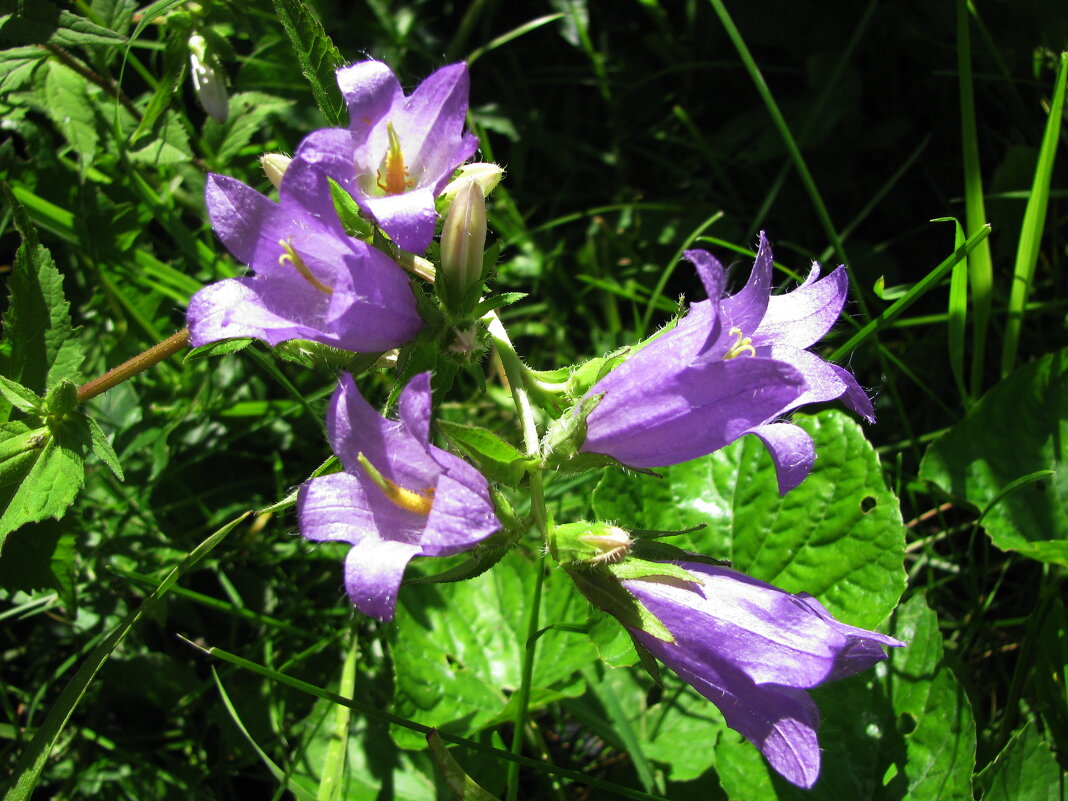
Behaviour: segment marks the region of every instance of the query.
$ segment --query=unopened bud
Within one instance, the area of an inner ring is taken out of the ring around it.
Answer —
[[[193,34],[188,41],[190,52],[190,67],[195,92],[201,105],[211,118],[220,124],[225,123],[228,117],[228,97],[225,84],[225,79],[216,58],[207,53],[207,41],[200,34]]]
[[[457,175],[443,190],[439,195],[437,201],[437,208],[440,214],[444,216],[448,213],[458,193],[467,180],[474,179],[479,185],[485,198],[487,197],[503,178],[504,170],[499,165],[491,163],[471,163],[461,167]]]
[[[487,218],[484,194],[478,182],[468,178],[457,192],[452,207],[444,223],[441,239],[440,256],[442,276],[438,283],[444,291],[446,304],[453,309],[458,309],[462,306],[465,295],[481,278],[487,230]]]
[[[594,564],[611,564],[623,559],[631,552],[632,540],[628,532],[617,526],[601,522],[596,523],[578,522],[554,527],[550,539],[550,551],[558,563],[565,566],[581,563]]]
[[[282,178],[292,158],[283,154],[275,153],[265,153],[260,158],[261,168],[276,190],[280,188]]]

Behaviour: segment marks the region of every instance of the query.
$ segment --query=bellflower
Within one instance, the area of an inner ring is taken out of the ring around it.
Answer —
[[[637,629],[629,629],[640,644],[720,709],[727,724],[755,745],[780,774],[796,786],[811,787],[818,778],[821,760],[817,732],[819,721],[818,709],[805,690],[827,682],[855,675],[886,658],[883,647],[905,645],[892,637],[838,622],[814,597],[804,593],[794,595],[730,569],[691,562],[678,563],[696,579],[692,584],[673,577],[653,576],[620,582],[670,633],[674,641],[668,642]]]
[[[458,166],[472,156],[478,145],[476,137],[463,131],[468,105],[468,74],[466,63],[451,64],[432,73],[407,97],[397,79],[385,63],[369,60],[338,69],[337,80],[349,111],[348,129],[331,128],[314,131],[303,140],[294,157],[294,162],[305,162],[315,167],[315,172],[303,174],[308,180],[298,189],[306,198],[329,193],[326,177],[336,180],[355,200],[361,210],[380,226],[402,249],[417,253],[425,251],[434,235],[436,216],[434,198],[441,192]]]
[[[465,550],[499,529],[486,479],[466,461],[428,443],[431,400],[429,372],[416,375],[398,398],[399,421],[381,417],[360,394],[351,376],[344,375],[330,402],[327,420],[328,435],[345,471],[309,480],[297,493],[300,532],[311,541],[343,541],[352,545],[345,562],[344,581],[350,599],[364,614],[388,621],[394,616],[397,594],[406,565],[415,556],[448,556]]]
[[[350,351],[375,352],[397,347],[413,338],[424,325],[417,313],[415,298],[405,273],[383,253],[347,235],[340,225],[329,195],[301,203],[290,192],[290,177],[299,178],[306,165],[290,165],[282,180],[279,204],[233,178],[209,174],[205,191],[207,208],[216,233],[236,258],[253,269],[254,275],[216,282],[194,294],[186,314],[193,346],[233,337],[254,337],[273,345],[289,339],[307,339]]]
[[[653,339],[594,385],[586,396],[603,396],[586,420],[587,434],[581,451],[610,455],[625,465],[638,468],[661,467],[701,457],[751,432],[760,438],[773,455],[781,495],[794,487],[809,473],[815,457],[812,440],[800,427],[775,420],[802,404],[838,399],[873,423],[874,415],[870,400],[849,372],[808,351],[835,323],[846,301],[848,280],[843,266],[821,279],[816,262],[804,283],[792,292],[771,297],[772,252],[762,231],[753,270],[743,290],[725,297],[725,270],[706,250],[689,250],[685,256],[696,268],[709,298],[691,305],[689,313],[674,328]]]

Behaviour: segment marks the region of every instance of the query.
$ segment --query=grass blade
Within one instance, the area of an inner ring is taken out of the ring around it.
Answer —
[[[335,714],[334,729],[324,762],[317,795],[317,801],[337,801],[342,798],[343,792],[342,782],[348,745],[348,738],[351,709],[344,705],[337,705]],[[349,698],[355,696],[356,667],[359,640],[354,626],[350,635],[351,641],[343,664],[341,678],[339,684],[339,694]]]
[[[221,542],[249,513],[245,513],[211,535],[190,552],[183,561],[168,574],[151,595],[146,598],[137,609],[125,618],[93,651],[64,688],[20,758],[13,775],[13,779],[5,793],[3,801],[29,801],[45,763],[70,717],[99,670],[137,622],[159,602],[181,576],[197,564]]]
[[[1044,228],[1054,162],[1059,139],[1068,73],[1068,51],[1061,53],[1045,132],[1039,153],[1030,195],[1024,214],[1016,258],[1002,356],[1001,373],[1004,378],[1014,367],[1024,311],[1033,278]]]
[[[965,338],[967,318],[968,292],[968,285],[970,257],[956,263],[952,268],[947,313],[949,359],[952,373],[965,408],[970,406],[972,397],[969,392],[965,377]],[[964,244],[965,234],[960,222],[953,218],[941,218],[945,221],[953,220],[955,227],[955,239],[954,246],[957,250]]]

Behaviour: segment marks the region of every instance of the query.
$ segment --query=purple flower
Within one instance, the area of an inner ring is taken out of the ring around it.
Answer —
[[[388,621],[394,614],[398,590],[407,564],[414,556],[447,556],[463,551],[499,529],[485,477],[463,460],[428,443],[431,400],[429,372],[416,375],[398,398],[399,421],[381,417],[360,394],[351,376],[346,373],[331,400],[327,420],[328,435],[345,471],[312,479],[301,487],[298,496],[299,527],[304,537],[314,541],[341,541],[353,544],[344,564],[345,584],[351,601],[365,614]]]
[[[347,350],[371,353],[388,350],[411,340],[423,327],[409,281],[403,270],[383,253],[345,234],[334,210],[329,193],[306,205],[292,197],[289,177],[299,178],[302,167],[289,166],[280,190],[281,202],[277,204],[241,182],[225,176],[209,174],[206,186],[206,205],[216,233],[238,260],[252,268],[255,275],[216,282],[195,293],[186,312],[193,346],[233,337],[254,337],[273,345],[289,339],[306,339]]]
[[[805,690],[826,682],[852,676],[886,658],[883,647],[905,645],[892,637],[840,623],[813,597],[805,593],[794,595],[730,569],[683,561],[680,565],[698,580],[694,585],[664,576],[625,580],[621,583],[672,634],[674,642],[666,642],[640,630],[629,629],[641,645],[719,708],[727,724],[759,748],[775,770],[796,786],[811,787],[818,778],[821,760],[816,731],[819,723],[818,709]]]
[[[587,419],[587,435],[581,451],[610,455],[625,465],[638,468],[661,467],[701,457],[751,432],[760,438],[772,453],[781,495],[796,486],[809,473],[815,457],[812,440],[800,427],[774,420],[802,404],[841,398],[852,409],[874,423],[871,401],[849,372],[808,351],[835,323],[845,303],[848,286],[844,266],[819,280],[819,265],[814,262],[807,280],[793,292],[771,297],[772,252],[762,231],[755,263],[746,286],[736,294],[724,297],[725,273],[713,255],[699,249],[686,252],[707,290],[709,300],[693,303],[687,316],[673,329],[659,335],[595,384],[586,396],[604,395]]]
[[[350,118],[348,129],[319,129],[305,137],[293,159],[314,166],[314,172],[302,174],[306,181],[297,190],[304,196],[329,195],[326,177],[333,178],[353,197],[363,212],[372,218],[403,249],[416,253],[426,250],[434,234],[436,219],[434,201],[458,166],[474,154],[478,143],[473,135],[462,132],[468,107],[468,75],[466,63],[445,66],[428,76],[407,98],[395,76],[385,64],[370,59],[338,70],[336,79],[347,104]]]

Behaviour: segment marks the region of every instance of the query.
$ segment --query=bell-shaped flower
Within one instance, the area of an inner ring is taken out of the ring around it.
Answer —
[[[362,613],[387,621],[394,616],[398,590],[408,561],[417,556],[448,556],[464,551],[500,528],[489,493],[487,480],[469,463],[429,443],[431,397],[429,372],[416,375],[400,395],[397,421],[381,417],[360,394],[351,376],[344,375],[330,402],[327,420],[328,435],[344,471],[311,479],[301,487],[298,496],[299,527],[303,536],[312,541],[338,541],[352,544],[344,565],[344,582],[351,601]]]
[[[315,173],[304,174],[308,180],[297,189],[304,197],[329,194],[326,178],[332,178],[352,196],[362,211],[373,220],[403,249],[417,254],[426,250],[434,236],[436,217],[434,200],[445,187],[456,168],[475,153],[478,139],[463,130],[468,106],[468,73],[466,63],[450,64],[432,73],[407,97],[392,71],[382,62],[369,60],[338,69],[337,81],[346,102],[350,118],[348,129],[318,129],[304,138],[293,159],[315,166]]]
[[[892,637],[838,622],[816,599],[806,593],[792,594],[728,568],[693,562],[677,562],[673,565],[687,570],[695,582],[657,575],[621,581],[622,585],[670,634],[669,641],[630,626],[631,635],[648,651],[719,708],[727,724],[751,742],[763,753],[773,768],[796,786],[811,787],[818,778],[821,761],[818,739],[819,711],[805,690],[821,684],[854,675],[886,658],[884,647],[905,645]]]
[[[724,297],[725,273],[718,260],[703,250],[687,250],[686,257],[696,267],[709,299],[695,303],[677,326],[656,336],[590,388],[586,398],[602,397],[586,420],[586,437],[580,451],[608,455],[634,468],[662,467],[700,457],[752,432],[769,448],[775,464],[780,494],[793,488],[809,473],[815,457],[812,440],[800,427],[776,420],[800,405],[839,398],[869,421],[875,421],[870,399],[849,372],[808,351],[836,322],[847,298],[848,280],[843,266],[821,279],[816,262],[804,283],[790,293],[771,296],[772,252],[762,231],[754,267],[745,287],[734,295]]]
[[[299,178],[304,165],[291,164],[284,172],[278,204],[234,178],[210,174],[206,184],[206,205],[215,231],[233,255],[252,269],[254,275],[215,282],[196,293],[189,304],[187,319],[194,347],[226,338],[254,337],[273,345],[289,339],[307,339],[349,351],[383,352],[413,339],[423,326],[409,281],[404,271],[382,252],[345,234],[328,195],[300,203],[289,190],[291,177]]]

